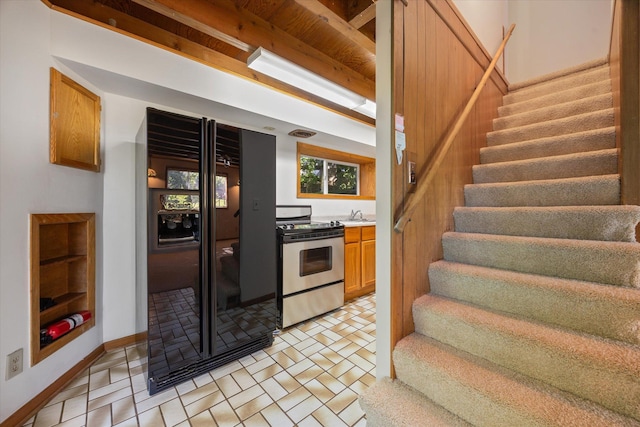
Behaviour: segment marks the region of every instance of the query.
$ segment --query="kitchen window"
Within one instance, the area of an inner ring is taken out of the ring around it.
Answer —
[[[198,190],[199,188],[199,172],[194,170],[177,169],[173,168],[167,168],[167,176],[166,187],[169,189]]]
[[[342,198],[375,200],[375,159],[298,142],[298,163],[297,190],[298,198]]]
[[[227,179],[227,175],[216,175],[215,180],[215,204],[216,208],[227,208],[228,206]]]
[[[167,168],[167,178],[166,185],[168,189],[199,190],[199,172],[194,170],[171,168]],[[228,208],[227,174],[220,174],[215,176],[215,189],[216,197],[215,202],[216,208]],[[177,199],[186,197],[191,198],[197,198],[197,196],[191,196],[177,195],[173,197]]]
[[[317,158],[308,156],[300,156],[300,192],[310,194],[343,194],[358,195],[358,187],[359,165],[342,163],[330,160]]]

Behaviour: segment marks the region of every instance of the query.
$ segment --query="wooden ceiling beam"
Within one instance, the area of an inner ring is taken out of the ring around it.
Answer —
[[[52,9],[69,14],[81,19],[89,20],[93,23],[145,42],[149,43],[198,60],[214,67],[247,77],[251,77],[245,63],[208,47],[180,36],[132,16],[96,2],[79,2],[75,0],[50,0]]]
[[[361,46],[373,54],[375,54],[376,50],[375,42],[370,39],[359,31],[358,30],[359,27],[355,27],[328,8],[323,4],[316,0],[295,0],[296,3],[310,12],[316,15],[334,29],[347,38]],[[374,17],[375,15],[375,7],[374,9]]]
[[[277,28],[260,18],[241,8],[236,7],[231,0],[218,0],[211,2],[204,0],[191,0],[187,2],[179,0],[132,0],[147,7],[149,3],[156,3],[155,10],[175,20],[184,19],[194,19],[207,26],[251,46],[261,46],[268,50],[317,74],[369,99],[375,99],[375,82],[365,77],[327,55],[300,41],[284,31]]]
[[[368,124],[375,124],[374,120],[355,111],[329,102],[319,97],[307,93],[270,77],[256,74],[246,66],[245,62],[233,58],[217,51],[131,16],[95,2],[79,2],[75,0],[48,0],[47,5],[52,9],[92,23],[167,50],[216,69],[248,79],[303,100],[313,103],[340,114]],[[111,25],[110,22],[115,22],[116,26]]]
[[[357,29],[359,29],[375,18],[376,14],[376,6],[375,1],[363,11],[357,15],[352,19],[349,22],[350,25]]]
[[[132,0],[133,2],[190,27],[191,27],[201,32],[246,52],[252,53],[257,47],[243,42],[240,40],[216,29],[204,24],[198,20],[190,16],[179,13],[174,13],[174,11],[171,7],[153,0]]]

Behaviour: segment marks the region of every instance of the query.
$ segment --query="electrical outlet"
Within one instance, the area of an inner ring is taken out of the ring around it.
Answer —
[[[19,374],[23,371],[23,350],[24,349],[20,348],[7,356],[6,380],[8,380]]]

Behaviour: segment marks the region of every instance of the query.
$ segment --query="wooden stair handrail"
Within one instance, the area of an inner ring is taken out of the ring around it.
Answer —
[[[403,232],[406,225],[411,219],[411,215],[424,196],[428,187],[443,161],[457,135],[487,82],[516,25],[512,24],[506,34],[502,42],[470,99],[443,143],[441,143],[432,157],[426,167],[426,173],[418,179],[419,182],[415,193],[409,193],[408,198],[408,202],[403,213],[395,224],[394,228],[396,232]]]

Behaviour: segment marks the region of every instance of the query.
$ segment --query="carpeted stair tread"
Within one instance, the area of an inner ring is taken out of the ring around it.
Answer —
[[[445,261],[441,260],[431,264],[429,268],[429,277],[430,287],[433,294],[466,302],[493,310],[499,311],[585,333],[630,343],[636,345],[640,344],[640,290],[567,279],[523,273]]]
[[[639,426],[639,421],[615,413],[600,406],[520,375],[479,358],[428,338],[415,332],[399,341],[392,353],[398,379],[420,392],[432,401],[476,426],[588,426],[593,427],[608,426]]]
[[[520,142],[490,147],[484,147],[480,149],[480,159],[482,164],[494,163],[544,157],[615,148],[616,144],[615,126],[608,127],[562,135],[543,138]]]
[[[570,88],[586,85],[605,80],[610,78],[609,65],[603,65],[598,67],[592,68],[573,74],[526,87],[515,91],[511,91],[503,97],[503,105],[507,105],[525,101]]]
[[[470,424],[459,418],[427,399],[420,393],[408,386],[397,380],[393,381],[386,378],[368,388],[359,398],[360,407],[367,413],[367,427],[414,427],[418,426],[451,427],[471,427]]]
[[[454,209],[455,232],[491,234],[568,239],[636,242],[636,227],[640,220],[640,206],[630,205],[610,205],[608,206],[562,206],[528,207],[458,207]]]
[[[607,79],[601,81],[556,92],[528,100],[498,107],[498,117],[504,117],[558,104],[569,102],[592,96],[611,93],[611,80]]]
[[[614,112],[613,108],[601,110],[572,116],[508,129],[489,132],[487,134],[487,146],[494,146],[507,144],[554,136],[563,135],[590,130],[613,126],[614,124]]]
[[[568,117],[580,114],[612,108],[613,104],[613,95],[610,93],[592,96],[569,102],[556,104],[504,117],[497,118],[493,120],[493,131],[502,130],[538,123],[546,121]]]
[[[529,79],[511,84],[509,86],[509,91],[512,92],[531,86],[581,72],[587,70],[607,65],[608,61],[607,57],[603,57],[563,69]]]
[[[620,175],[600,175],[602,176],[514,182],[505,183],[469,184],[464,187],[465,206],[473,207],[491,206],[495,207],[532,206],[573,206],[596,205],[615,205],[620,203]]]
[[[413,302],[413,317],[416,332],[423,335],[511,370],[541,381],[625,415],[640,419],[640,349],[606,340],[512,317],[433,295],[424,295]]]
[[[474,165],[472,169],[473,173],[473,180],[475,184],[483,183],[557,179],[566,178],[616,174],[618,170],[618,149],[613,149],[576,153],[532,159],[498,163]]]
[[[442,240],[444,259],[449,261],[527,273],[627,287],[640,287],[640,244],[624,242],[587,241],[568,239],[558,239],[448,232],[443,235]]]

